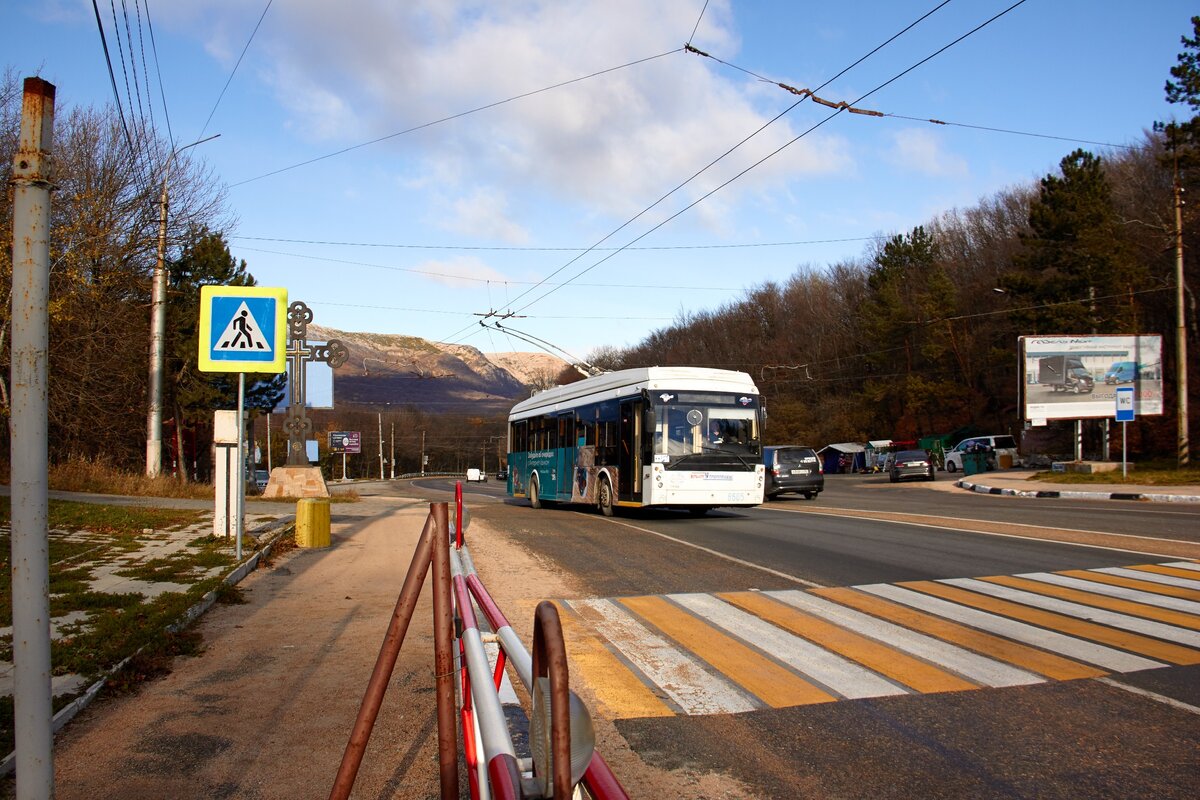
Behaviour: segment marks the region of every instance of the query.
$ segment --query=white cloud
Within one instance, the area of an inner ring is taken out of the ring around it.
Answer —
[[[917,172],[936,177],[965,177],[970,173],[966,159],[943,150],[941,137],[930,131],[907,129],[892,135],[893,148],[887,155],[888,161],[902,170]]]
[[[528,232],[521,226],[510,219],[507,212],[509,199],[498,189],[486,187],[479,187],[449,203],[447,208],[440,209],[439,220],[442,228],[473,237],[495,239],[515,245],[526,244],[530,239]]]
[[[445,259],[433,259],[418,263],[412,269],[426,274],[429,279],[441,284],[452,287],[478,289],[481,281],[493,281],[501,284],[507,280],[504,275],[478,258],[471,256],[464,256]]]

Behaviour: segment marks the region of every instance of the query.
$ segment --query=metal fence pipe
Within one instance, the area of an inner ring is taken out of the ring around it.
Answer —
[[[500,641],[519,679],[528,692],[532,688],[532,660],[528,650],[479,579],[468,549],[465,545],[461,550],[451,554],[453,561],[459,561],[459,568],[467,578],[468,585]]]
[[[434,582],[433,604],[435,649],[434,660],[438,731],[440,788],[443,800],[458,800],[458,771],[457,730],[455,720],[454,659],[453,646],[454,642],[452,590],[448,554],[448,509],[446,503],[430,503],[430,515],[434,522],[432,561]]]
[[[533,668],[535,679],[548,678],[550,686],[551,760],[551,773],[552,797],[564,800],[572,794],[571,770],[569,690],[569,673],[558,612],[553,603],[544,600],[538,604],[535,614],[535,623],[533,643]],[[535,769],[546,766],[535,764]]]
[[[349,740],[330,795],[331,800],[345,800],[351,791],[395,664],[423,586],[425,576],[430,568],[435,526],[431,515],[425,524],[407,574]]]
[[[582,782],[589,793],[596,800],[629,800],[629,797],[599,752],[593,753],[589,766],[584,775]]]
[[[516,758],[502,753],[490,760],[487,765],[489,784],[493,787],[495,800],[520,800],[523,796],[521,789],[521,777],[519,768]]]

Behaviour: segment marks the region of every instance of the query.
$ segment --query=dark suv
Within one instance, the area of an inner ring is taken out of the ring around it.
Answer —
[[[790,446],[768,446],[763,448],[763,458],[766,469],[766,481],[765,494],[768,499],[772,499],[781,494],[789,492],[802,494],[806,499],[814,499],[824,488],[824,480],[823,469],[819,458],[814,450],[808,447]]]

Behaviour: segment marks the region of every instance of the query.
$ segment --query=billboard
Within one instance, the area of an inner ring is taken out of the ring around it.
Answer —
[[[357,454],[361,453],[361,433],[357,431],[349,432],[330,432],[328,435],[328,445],[331,453]]]
[[[1058,419],[1110,418],[1114,417],[1118,387],[1134,388],[1134,410],[1137,415],[1163,414],[1162,350],[1161,335],[1086,335],[1081,336],[1022,336],[1019,341],[1022,366],[1022,390],[1025,418],[1036,424]]]

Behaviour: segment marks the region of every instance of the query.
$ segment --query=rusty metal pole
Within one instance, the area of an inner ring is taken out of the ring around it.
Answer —
[[[11,549],[14,687],[16,795],[19,799],[53,797],[51,660],[48,531],[48,399],[50,203],[55,86],[39,78],[25,79],[20,136],[12,171],[13,200],[11,389]]]
[[[533,679],[548,678],[550,683],[552,797],[566,799],[572,796],[571,773],[569,687],[568,665],[560,620],[556,607],[552,602],[543,600],[538,605],[535,612],[535,626],[533,644]]]
[[[430,515],[434,523],[434,545],[432,553],[434,597],[435,682],[436,688],[441,797],[445,800],[458,800],[458,773],[457,730],[455,718],[454,657],[454,636],[452,616],[452,589],[449,556],[448,505],[443,503],[430,503]]]
[[[349,797],[388,684],[431,563],[431,554],[434,544],[435,523],[431,515],[426,522],[410,565],[385,638],[330,794],[331,800],[344,800]],[[443,528],[443,547],[445,537]]]

